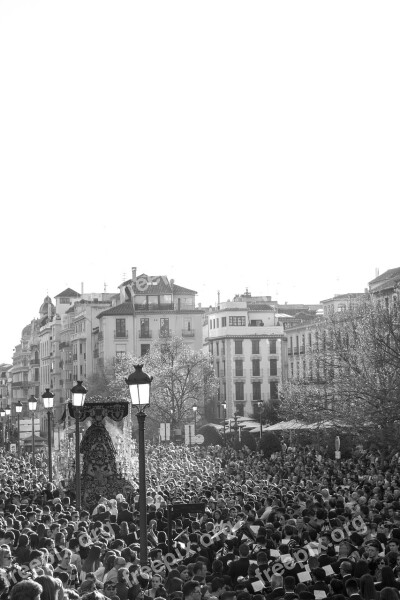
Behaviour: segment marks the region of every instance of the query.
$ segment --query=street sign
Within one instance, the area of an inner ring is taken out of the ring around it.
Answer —
[[[202,434],[198,434],[194,436],[194,442],[197,444],[203,444],[204,442],[204,436]]]
[[[170,423],[160,423],[160,437],[161,441],[170,441]]]

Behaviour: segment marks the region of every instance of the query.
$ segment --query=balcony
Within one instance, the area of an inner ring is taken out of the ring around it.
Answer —
[[[77,359],[77,354],[73,354],[73,357],[72,357],[75,362]]]
[[[59,349],[61,350],[70,346],[70,343],[68,342],[61,342],[59,345]]]
[[[128,339],[128,333],[125,329],[125,331],[115,331],[114,329],[114,339]]]
[[[20,382],[12,382],[11,385],[13,389],[27,389],[29,386],[29,382],[27,381],[24,381]]]
[[[99,341],[103,341],[104,337],[104,336],[103,332],[99,332],[98,335],[98,339]]]
[[[195,331],[193,330],[183,329],[182,332],[182,337],[195,337]]]
[[[139,338],[142,339],[151,339],[152,337],[152,332],[147,330],[143,330],[139,331]]]
[[[289,356],[293,355],[293,347],[289,347],[288,350],[288,354]]]
[[[301,344],[300,347],[300,353],[303,353],[304,355],[305,351],[305,344]]]
[[[168,311],[174,310],[174,304],[172,303],[168,303],[156,305],[154,304],[148,305],[144,305],[136,304],[136,302],[134,306],[135,310],[135,311],[142,312],[155,311],[159,312]]]
[[[171,338],[172,334],[172,331],[169,329],[162,329],[164,330],[159,330],[159,338],[163,339],[167,338]]]
[[[93,358],[98,358],[99,356],[99,350],[97,349],[96,348],[93,352]]]
[[[294,349],[294,354],[298,354],[299,352],[299,346],[295,346]]]
[[[38,359],[33,359],[31,360],[30,361],[30,365],[38,365],[40,364],[40,360]]]

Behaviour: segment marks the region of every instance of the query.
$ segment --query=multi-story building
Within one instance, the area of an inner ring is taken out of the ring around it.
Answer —
[[[215,417],[221,417],[219,405],[225,401],[227,418],[235,414],[254,417],[260,413],[260,403],[264,404],[278,399],[278,384],[284,378],[286,370],[286,339],[283,326],[279,324],[276,315],[276,307],[269,297],[252,298],[250,292],[243,295],[234,297],[234,301],[222,302],[214,309],[210,308],[208,314],[204,316],[203,329],[204,349],[212,355],[216,374],[220,384],[215,409]]]
[[[394,303],[398,303],[400,299],[400,268],[395,268],[389,270],[378,276],[369,282],[369,292],[374,298],[379,299],[384,302],[387,307]]]
[[[195,301],[196,291],[176,285],[173,279],[169,280],[166,276],[149,276],[143,274],[137,277],[133,269],[133,277],[119,286],[120,294],[113,299],[113,306],[97,315],[99,324],[98,337],[92,341],[95,354],[98,358],[94,360],[94,369],[98,370],[117,357],[127,354],[142,356],[151,350],[151,346],[156,342],[176,336],[184,338],[186,344],[194,350],[202,350],[202,318],[204,310],[195,307]]]
[[[316,335],[321,326],[323,319],[334,312],[344,312],[367,297],[365,293],[351,293],[347,294],[335,295],[332,298],[321,301],[322,311],[318,309],[315,313],[314,318],[307,317],[299,320],[299,314],[295,320],[294,324],[287,324],[285,331],[287,338],[288,372],[288,379],[300,378],[303,379],[312,379],[314,375],[314,367],[310,353],[318,341]]]

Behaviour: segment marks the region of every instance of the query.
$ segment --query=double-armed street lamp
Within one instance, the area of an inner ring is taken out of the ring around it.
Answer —
[[[48,447],[48,477],[50,482],[52,482],[52,449],[51,436],[52,438],[51,431],[51,414],[53,406],[54,400],[54,394],[50,392],[50,388],[46,388],[46,391],[42,395],[44,407],[47,411]]]
[[[129,387],[132,406],[135,406],[137,410],[138,431],[139,435],[138,445],[139,459],[139,514],[140,536],[140,564],[147,567],[147,557],[148,553],[147,540],[147,514],[146,491],[145,456],[145,443],[144,439],[145,423],[146,416],[145,411],[150,404],[150,393],[151,383],[153,378],[142,371],[143,365],[134,365],[135,372],[131,374],[124,380]]]
[[[22,403],[19,400],[15,405],[15,409],[17,416],[17,440],[18,456],[19,458],[21,454],[20,433],[20,415],[22,411],[23,407]]]
[[[6,414],[2,404],[2,400],[1,399],[0,410],[0,418],[4,418]],[[2,427],[2,440],[5,448],[5,428],[4,423],[1,423]]]
[[[76,510],[80,512],[81,506],[81,490],[80,467],[80,430],[79,426],[80,420],[80,410],[83,406],[86,398],[87,390],[82,384],[82,381],[77,380],[77,385],[71,388],[72,404],[74,408],[75,426],[75,465],[76,473],[75,477],[76,493]]]
[[[28,405],[30,412],[31,410],[32,426],[32,466],[35,467],[35,428],[34,419],[35,415],[34,414],[36,410],[37,406],[37,400],[34,395],[33,396],[32,394],[28,400]]]
[[[192,406],[192,408],[194,416],[194,435],[196,435],[196,422],[197,412],[198,408],[196,404]]]

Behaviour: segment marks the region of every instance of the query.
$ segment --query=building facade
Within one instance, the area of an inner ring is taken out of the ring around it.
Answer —
[[[266,301],[270,297],[261,297],[254,300],[247,291],[245,295],[235,297],[233,301],[224,302],[214,309],[210,309],[203,321],[203,330],[204,350],[210,353],[213,359],[214,367],[219,383],[219,392],[215,407],[215,418],[223,418],[219,407],[226,402],[226,415],[228,419],[235,414],[252,417],[256,416],[265,404],[278,399],[278,385],[286,375],[286,338],[283,326],[278,321],[274,305]]]

